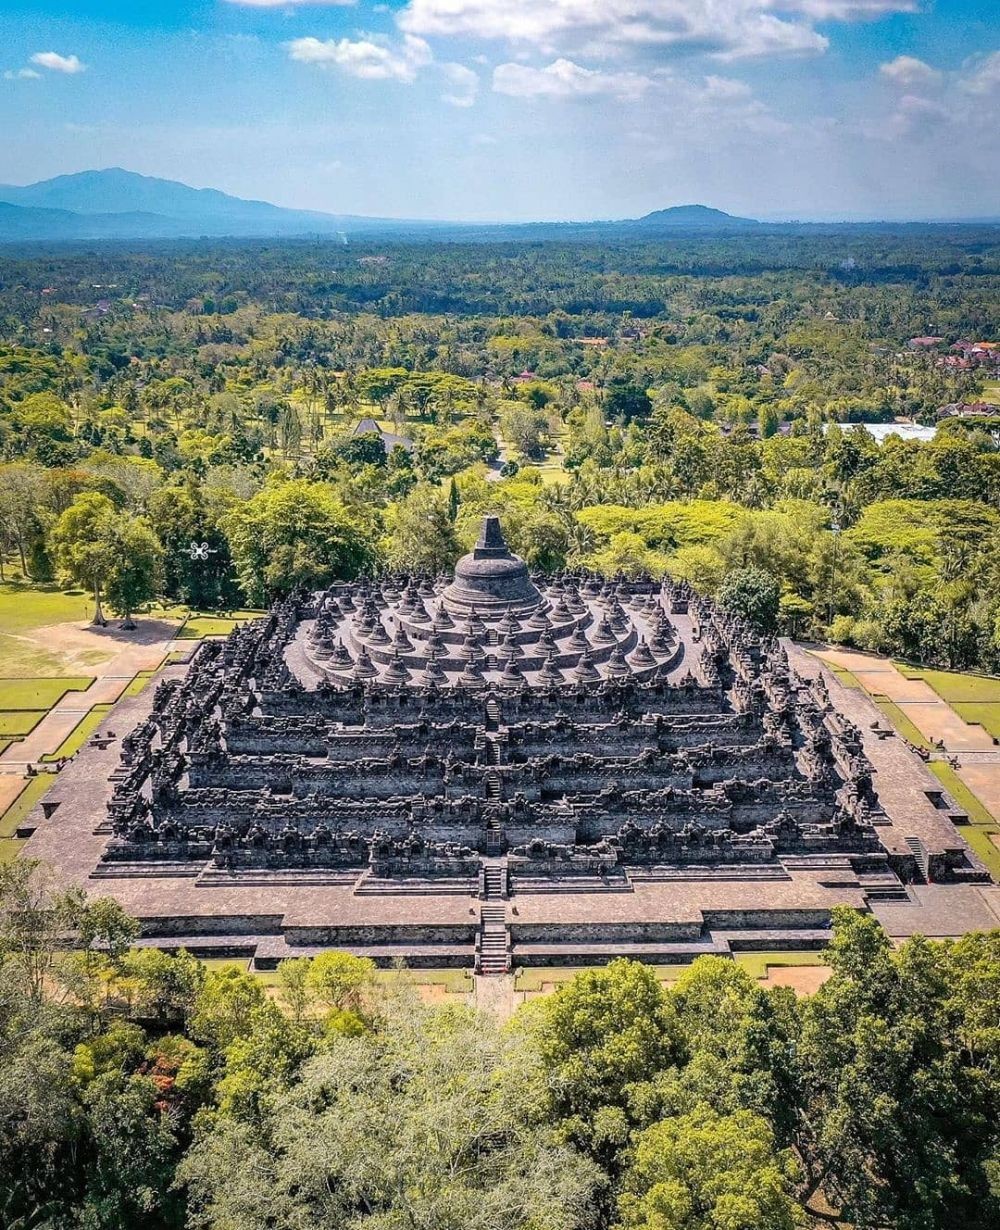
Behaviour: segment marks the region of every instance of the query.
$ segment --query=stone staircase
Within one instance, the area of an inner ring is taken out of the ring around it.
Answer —
[[[510,967],[509,944],[506,922],[506,907],[503,897],[503,867],[498,864],[486,864],[484,868],[485,896],[480,909],[480,932],[477,947],[477,972],[484,976],[495,976],[507,973]]]

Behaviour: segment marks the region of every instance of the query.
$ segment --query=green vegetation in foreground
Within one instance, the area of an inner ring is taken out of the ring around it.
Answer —
[[[42,762],[53,763],[61,759],[71,756],[81,749],[92,734],[98,730],[114,706],[111,704],[100,704],[94,706],[79,722],[55,751],[42,756]]]
[[[84,692],[91,686],[93,679],[87,676],[71,676],[67,677],[24,679],[0,678],[0,710],[49,710],[68,692]]]
[[[0,818],[0,838],[12,838],[18,828],[22,826],[33,808],[57,780],[54,773],[40,773],[28,779],[26,785]]]
[[[20,1130],[0,1134],[0,1178],[6,1224],[27,1225],[40,1207],[53,1225],[112,1230],[262,1230],[269,1226],[332,1226],[348,1230],[806,1230],[814,1197],[837,1200],[836,1218],[861,1230],[955,1226],[991,1230],[1000,1218],[1000,1197],[991,1181],[1000,1143],[1000,1048],[992,1009],[1000,995],[1000,932],[939,944],[915,936],[896,949],[873,918],[844,908],[834,911],[825,984],[811,996],[764,985],[738,962],[704,955],[664,985],[651,967],[625,960],[578,972],[505,1023],[467,1003],[427,1002],[426,986],[453,986],[451,971],[419,988],[420,973],[379,975],[371,962],[338,951],[286,961],[266,983],[234,964],[134,947],[139,925],[109,899],[88,900],[44,886],[39,867],[24,858],[0,871],[0,952],[5,960],[0,1052],[6,1115]],[[763,962],[810,957],[798,954],[754,954]]]
[[[967,812],[972,823],[977,825],[994,826],[1000,822],[1000,818],[994,817],[986,807],[949,764],[944,761],[935,760],[928,762],[928,766],[961,809]]]

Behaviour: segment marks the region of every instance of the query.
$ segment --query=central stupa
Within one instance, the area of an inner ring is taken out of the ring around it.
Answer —
[[[473,610],[487,622],[509,610],[519,616],[532,613],[541,603],[543,598],[530,579],[526,562],[509,551],[497,516],[485,516],[480,536],[473,550],[456,563],[454,578],[441,595],[443,603],[452,613],[467,615]]]

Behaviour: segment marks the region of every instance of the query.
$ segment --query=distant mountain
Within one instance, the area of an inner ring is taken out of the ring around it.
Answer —
[[[102,236],[126,238],[192,236],[265,236],[334,235],[346,229],[356,233],[399,228],[401,222],[287,209],[260,201],[244,200],[213,189],[195,189],[178,182],[139,175],[119,168],[65,175],[26,186],[0,186],[0,203],[29,211],[29,216],[13,214],[6,210],[0,215],[0,238],[61,238]]]
[[[117,239],[180,237],[191,232],[182,222],[150,213],[138,211],[114,213],[82,214],[63,209],[14,205],[0,199],[0,240],[56,240],[108,238]]]
[[[394,219],[287,209],[262,201],[241,199],[214,189],[196,189],[179,182],[141,175],[117,167],[65,175],[25,186],[0,186],[0,242],[92,240],[145,240],[179,238],[249,238],[340,237],[344,240],[384,238],[419,240],[429,238],[467,242],[493,242],[653,240],[668,236],[729,234],[752,230],[811,231],[816,224],[758,222],[698,203],[659,209],[636,219],[495,224]],[[824,224],[826,229],[895,229],[903,223]]]
[[[646,228],[656,228],[669,227],[727,229],[737,227],[756,227],[762,225],[758,220],[731,215],[721,210],[698,204],[690,204],[670,207],[652,212],[636,220],[634,225]]]

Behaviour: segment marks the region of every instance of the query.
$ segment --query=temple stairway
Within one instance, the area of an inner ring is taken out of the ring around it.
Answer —
[[[488,863],[484,865],[485,881],[485,898],[481,904],[480,915],[479,972],[486,977],[508,973],[508,940],[506,922],[506,907],[502,897],[503,870],[499,863]]]

